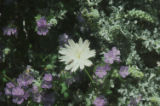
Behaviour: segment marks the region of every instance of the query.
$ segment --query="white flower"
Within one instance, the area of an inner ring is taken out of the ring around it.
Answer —
[[[78,43],[76,43],[72,40],[68,40],[68,44],[66,44],[64,48],[60,48],[60,49],[59,53],[61,54],[60,58],[60,62],[61,61],[65,62],[66,66],[65,69],[67,70],[71,70],[71,72],[75,72],[79,67],[81,70],[84,69],[85,66],[91,66],[92,64],[92,62],[88,59],[95,56],[95,50],[90,50],[89,46],[90,42],[87,40],[86,40],[83,42],[81,38],[80,38]]]

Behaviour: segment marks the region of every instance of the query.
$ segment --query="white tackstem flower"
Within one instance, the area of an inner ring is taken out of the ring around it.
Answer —
[[[67,70],[71,70],[71,72],[75,72],[76,70],[80,68],[81,70],[84,69],[85,66],[91,66],[92,64],[92,62],[88,59],[95,56],[95,50],[90,50],[89,46],[90,44],[91,43],[87,40],[86,40],[83,42],[81,38],[80,38],[78,43],[76,43],[72,40],[68,40],[68,44],[66,44],[64,48],[60,48],[59,52],[61,55],[59,59],[60,59],[60,61],[64,62],[66,65],[65,69]]]

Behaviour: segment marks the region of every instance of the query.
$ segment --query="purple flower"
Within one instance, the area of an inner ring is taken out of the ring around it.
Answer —
[[[19,87],[16,87],[12,89],[12,95],[15,96],[23,96],[24,94],[24,90],[23,89]]]
[[[24,102],[24,98],[23,97],[19,97],[15,96],[16,97],[13,97],[12,101],[14,102],[12,103],[21,104]]]
[[[48,82],[52,81],[52,75],[50,74],[45,74],[43,78],[44,81],[48,81]]]
[[[46,35],[47,34],[49,30],[48,30],[50,26],[50,23],[49,25],[44,17],[41,17],[37,22],[37,34],[40,35]]]
[[[103,96],[100,96],[96,98],[93,103],[95,106],[105,106],[107,103],[106,97],[105,99]]]
[[[42,101],[42,95],[40,93],[36,93],[34,94],[33,95],[33,101],[39,103]]]
[[[13,99],[12,100],[14,103],[21,104],[23,103],[24,99],[23,97],[25,93],[23,89],[19,87],[16,87],[12,89],[12,93]]]
[[[18,85],[21,87],[28,87],[26,86],[31,85],[34,80],[34,77],[32,76],[28,73],[23,72],[25,73],[20,74],[17,80]]]
[[[115,47],[113,47],[112,50],[114,56],[115,56],[114,60],[118,62],[120,62],[120,51]]]
[[[69,36],[65,33],[63,35],[62,33],[59,37],[59,41],[60,45],[64,45],[64,44],[68,43]]]
[[[44,104],[44,106],[53,106],[53,105],[55,101],[55,94],[53,93],[45,93],[43,96],[42,100]]]
[[[120,74],[122,78],[126,78],[129,74],[128,70],[128,66],[121,66],[120,69],[119,74]]]
[[[14,28],[7,27],[3,29],[3,34],[6,35],[11,36],[12,35],[16,35],[17,34],[17,30],[18,29]]]
[[[6,85],[5,92],[6,95],[11,95],[12,93],[12,88],[16,87],[15,86],[12,82],[8,82]]]
[[[104,56],[105,60],[104,58],[105,63],[109,64],[113,64],[114,62],[115,61],[120,62],[120,51],[115,48],[117,47],[113,47],[112,50],[107,53],[104,54]]]
[[[32,94],[33,100],[34,101],[38,103],[40,103],[42,99],[42,96],[38,88],[38,86],[34,85],[33,85],[31,90]]]
[[[43,88],[47,88],[48,89],[52,88],[52,83],[51,82],[43,81],[41,87]]]
[[[33,93],[38,93],[39,91],[38,86],[34,85],[33,84],[31,91]]]
[[[109,65],[105,65],[107,66],[103,66],[97,67],[96,72],[95,71],[96,76],[100,77],[98,78],[102,78],[107,74],[107,70],[108,72],[111,68],[110,69]]]
[[[23,96],[23,97],[26,101],[30,95],[30,90],[29,90],[25,91],[25,92]]]
[[[49,88],[47,89],[52,88],[52,79],[53,79],[51,74],[45,74],[43,78],[43,81],[41,87],[44,88]]]

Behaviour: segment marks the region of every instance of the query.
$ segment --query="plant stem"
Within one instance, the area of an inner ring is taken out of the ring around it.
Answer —
[[[2,75],[6,78],[6,79],[10,81],[16,85],[17,85],[12,79],[5,74]]]
[[[12,81],[12,79],[5,74],[4,75],[4,76],[7,80]]]
[[[92,78],[86,69],[84,69],[86,73],[91,81],[91,83],[95,83],[94,82]]]

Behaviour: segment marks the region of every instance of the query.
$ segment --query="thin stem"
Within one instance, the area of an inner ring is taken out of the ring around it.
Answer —
[[[10,81],[16,85],[17,85],[12,79],[5,74],[2,75],[6,78],[6,79]]]
[[[7,80],[12,81],[12,79],[5,74],[4,75],[4,76]]]
[[[92,78],[86,69],[84,69],[85,71],[92,83],[94,83],[93,79]]]

